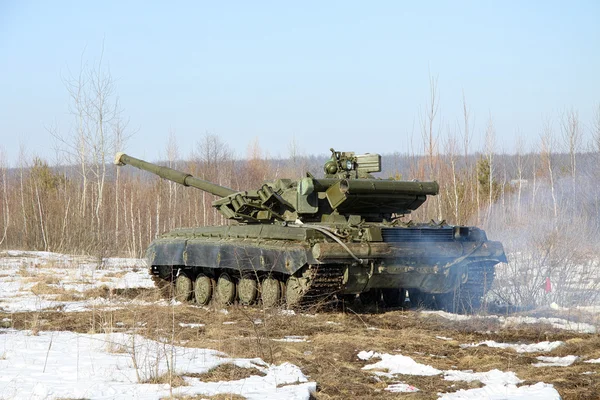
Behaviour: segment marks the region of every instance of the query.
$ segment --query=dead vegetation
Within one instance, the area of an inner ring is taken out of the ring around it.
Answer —
[[[173,388],[184,386],[188,385],[187,384],[182,376],[174,374],[166,373],[159,376],[154,376],[141,382],[141,383],[158,384],[166,384]]]
[[[161,399],[162,400],[172,400],[170,399],[179,400],[237,400],[245,400],[246,398],[242,396],[236,394],[228,393],[222,393],[212,396],[204,395],[198,394],[200,395],[188,395],[182,396],[174,395],[174,396]]]
[[[336,311],[308,314],[291,314],[278,309],[265,311],[255,308],[233,307],[229,311],[191,306],[135,305],[114,310],[98,309],[86,312],[68,313],[54,311],[31,313],[0,314],[0,319],[8,320],[14,329],[65,330],[86,333],[129,332],[162,341],[166,338],[177,346],[208,348],[221,351],[231,357],[260,358],[270,363],[290,362],[299,366],[308,377],[319,386],[314,398],[318,400],[357,398],[395,398],[399,395],[385,390],[390,384],[401,382],[418,387],[419,392],[402,394],[409,399],[436,399],[437,394],[478,387],[481,383],[445,381],[441,375],[428,377],[396,375],[393,379],[376,376],[362,367],[373,362],[358,360],[357,353],[364,350],[403,355],[441,370],[471,370],[475,372],[486,372],[493,369],[512,371],[528,385],[542,381],[554,385],[564,399],[592,399],[600,390],[600,364],[584,363],[588,360],[600,358],[600,335],[575,333],[557,329],[548,324],[504,326],[493,319],[473,319],[459,322],[447,320],[431,314],[414,311],[394,311],[383,313],[357,313]],[[549,353],[519,353],[510,349],[491,348],[486,346],[463,348],[460,344],[477,343],[486,340],[514,343],[535,343],[541,341],[565,341],[564,345]],[[204,381],[231,381],[261,374],[258,369],[245,369],[226,362],[205,374],[194,376]],[[536,368],[532,365],[538,355],[555,356],[578,355],[579,359],[572,366]],[[185,383],[182,377],[167,374],[153,379],[153,383],[174,382],[173,386]],[[305,341],[291,342],[279,341],[287,336],[306,337]],[[215,399],[241,399],[234,394],[218,397],[201,397]],[[140,297],[149,295],[142,290]]]
[[[266,374],[256,368],[244,368],[231,363],[225,363],[214,368],[203,374],[186,375],[189,376],[198,378],[204,382],[212,382],[229,381],[245,379],[254,375],[265,376]]]

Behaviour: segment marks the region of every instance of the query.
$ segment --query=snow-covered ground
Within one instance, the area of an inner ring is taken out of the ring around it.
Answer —
[[[38,332],[0,329],[0,399],[45,399],[68,398],[105,399],[157,399],[175,395],[195,395],[236,394],[251,399],[308,399],[316,387],[295,365],[288,363],[277,365],[268,364],[260,359],[235,359],[215,350],[179,347],[126,333],[98,334],[81,334],[70,332]],[[73,301],[57,300],[57,293],[36,293],[36,285],[42,283],[58,292],[82,294],[103,286],[112,289],[154,288],[143,260],[110,258],[99,261],[92,258],[42,252],[0,251],[0,310],[7,312],[58,310],[65,312],[83,311],[99,307],[114,308],[141,302],[127,299],[85,298]],[[229,363],[256,372],[248,378],[234,381],[204,382],[197,376],[219,365]],[[148,382],[169,373],[184,378],[185,386],[171,387],[168,383],[154,384]],[[188,328],[202,324],[183,324]]]
[[[269,364],[260,359],[239,359],[211,349],[179,347],[166,342],[152,340],[127,332],[104,334],[82,334],[70,332],[37,332],[0,329],[0,399],[39,399],[72,398],[106,399],[121,398],[156,399],[173,395],[184,395],[229,393],[241,395],[249,399],[308,399],[318,383],[305,376],[297,366],[289,363]],[[93,297],[99,287],[124,290],[154,287],[143,260],[110,258],[101,260],[91,258],[40,252],[0,251],[0,311],[7,313],[26,311],[59,310],[66,312],[84,311],[100,307],[115,308],[148,303],[116,296]],[[364,371],[387,381],[387,392],[414,392],[420,389],[402,381],[402,376],[411,375],[431,376],[450,381],[479,381],[484,387],[448,393],[438,393],[438,399],[447,400],[493,399],[514,400],[560,399],[560,395],[552,385],[542,382],[519,386],[523,381],[514,372],[495,370],[479,372],[436,369],[436,355],[431,356],[431,365],[418,363],[406,355],[360,351],[356,356],[365,362]],[[497,347],[521,353],[536,353],[537,362],[532,365],[543,370],[565,367],[574,363],[600,363],[600,359],[585,360],[577,355],[557,357],[551,353],[565,344],[561,341],[532,343],[500,343],[493,341],[460,344],[463,349],[480,346]],[[597,333],[597,326],[560,318],[540,318],[517,316],[465,316],[439,312],[422,312],[424,316],[433,315],[451,320],[489,319],[505,327],[543,322],[556,328],[583,333]],[[251,376],[240,380],[203,383],[201,374],[221,364],[231,364],[251,370]],[[160,384],[150,382],[169,373],[182,379],[186,385],[171,387],[164,378]],[[290,335],[273,341],[299,344],[312,342],[308,336],[294,336]],[[179,323],[182,328],[200,328],[205,324]],[[452,341],[449,337],[437,336],[431,340]],[[336,327],[340,322],[326,321],[325,325]],[[282,315],[294,316],[294,311],[281,311]],[[235,325],[236,321],[227,321],[222,323]]]
[[[86,292],[103,287],[110,289],[153,288],[154,284],[143,259],[107,258],[101,260],[83,256],[73,256],[46,252],[0,251],[0,309],[8,312],[49,310],[74,311],[82,311],[100,307],[121,307],[122,300],[117,298],[113,300],[100,297],[91,297],[83,296]],[[59,295],[72,293],[75,300],[68,301],[61,300]],[[39,291],[40,285],[48,289]],[[76,299],[79,293],[81,300]]]
[[[225,354],[214,350],[179,347],[146,339],[138,335],[122,334],[80,334],[69,332],[41,332],[37,336],[28,331],[0,330],[0,399],[86,398],[91,399],[157,399],[174,395],[183,395],[231,393],[241,395],[249,399],[308,399],[312,391],[316,390],[316,384],[308,380],[297,366],[288,363],[277,365],[268,364],[260,359],[248,359],[230,358]],[[233,364],[239,367],[251,369],[255,374],[245,379],[223,382],[203,382],[201,378],[185,376],[205,373],[221,364]],[[169,376],[180,376],[185,380],[186,386],[170,387]],[[161,384],[145,383],[160,377],[165,377]]]

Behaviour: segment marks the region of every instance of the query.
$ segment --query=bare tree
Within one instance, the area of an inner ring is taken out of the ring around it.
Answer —
[[[177,194],[179,185],[172,181],[168,181],[168,206],[166,222],[167,226],[165,226],[164,230],[169,230],[174,228],[174,221],[173,217],[175,205],[175,201]],[[179,157],[179,150],[174,130],[170,130],[166,149],[166,153],[168,165],[169,168],[176,168],[176,162]]]
[[[457,167],[457,143],[456,136],[450,132],[445,144],[446,155],[450,163],[451,172],[452,176],[452,202],[454,217],[454,222],[460,226],[461,221],[459,205],[459,183]]]
[[[471,140],[472,140],[470,132],[471,132],[471,120],[470,111],[467,104],[465,95],[463,90],[462,102],[463,104],[463,132],[462,137],[464,157],[465,166],[465,170],[470,170],[468,163],[470,148]]]
[[[580,130],[578,113],[573,109],[571,109],[563,115],[561,122],[561,128],[564,141],[568,150],[570,163],[570,171],[573,189],[573,193],[576,193],[577,156],[581,142],[581,132]],[[570,200],[575,200],[572,196]]]
[[[121,111],[118,98],[115,93],[115,83],[108,69],[103,66],[103,48],[97,67],[87,71],[89,86],[85,88],[86,104],[85,112],[89,131],[86,141],[88,146],[91,150],[92,172],[94,176],[96,188],[95,213],[97,228],[97,237],[100,241],[104,232],[102,210],[104,202],[104,192],[107,170],[107,153],[114,148],[117,141],[122,146],[123,136],[123,125],[121,121]]]
[[[197,144],[196,149],[195,161],[200,170],[199,175],[204,179],[225,186],[230,186],[228,180],[233,172],[231,165],[233,158],[231,151],[228,147],[217,135],[206,133]],[[215,197],[202,191],[202,224],[216,224],[221,216],[215,210],[212,210],[211,204]]]
[[[486,157],[488,164],[489,171],[488,176],[488,188],[489,186],[488,195],[488,205],[487,220],[491,217],[493,203],[494,197],[494,167],[495,133],[495,129],[493,121],[490,114],[488,121],[486,129],[485,140],[485,147]]]
[[[435,180],[435,174],[437,169],[438,147],[439,128],[437,129],[434,127],[436,118],[439,111],[439,106],[438,91],[437,87],[438,79],[430,75],[429,78],[429,102],[426,106],[426,114],[422,116],[421,130],[425,153],[427,158],[428,176],[429,180]],[[437,216],[438,220],[442,220],[441,203],[440,196],[436,196]]]
[[[83,53],[77,74],[70,73],[63,81],[70,98],[69,109],[75,120],[74,129],[66,134],[61,133],[57,127],[48,128],[49,132],[58,142],[67,162],[79,165],[80,189],[77,193],[79,200],[79,217],[87,227],[81,234],[92,234],[88,241],[96,244],[95,249],[99,250],[107,245],[106,225],[108,216],[104,211],[106,201],[105,196],[107,176],[107,165],[110,160],[109,153],[122,150],[125,142],[130,135],[126,133],[128,123],[122,117],[122,111],[116,91],[116,86],[109,69],[104,65],[104,48],[102,48],[98,62],[92,66],[85,63]],[[116,234],[111,234],[111,243],[118,247],[119,235],[120,213],[119,198],[120,172],[117,171],[114,199],[115,203],[114,217]],[[91,212],[92,220],[86,218]]]
[[[75,120],[75,131],[70,135],[64,136],[59,132],[57,127],[54,127],[49,130],[50,134],[62,145],[61,149],[67,156],[67,162],[72,162],[78,164],[80,168],[79,172],[82,180],[80,195],[80,203],[79,207],[82,218],[86,216],[87,203],[88,181],[88,153],[89,151],[87,141],[88,131],[87,110],[86,88],[89,84],[87,78],[87,67],[84,62],[82,53],[79,70],[76,76],[72,74],[67,78],[63,78],[63,82],[69,94],[71,101],[69,105],[69,109]]]
[[[524,144],[522,137],[519,131],[517,131],[516,154],[517,183],[518,190],[517,191],[517,219],[520,223],[521,219],[521,202],[523,186],[523,173],[524,165],[523,152],[522,154]]]
[[[247,176],[247,180],[246,187],[259,187],[267,178],[270,166],[268,162],[268,154],[265,154],[261,148],[258,137],[255,137],[249,144],[247,150],[247,164],[246,168]]]
[[[548,119],[544,124],[543,131],[541,137],[541,157],[543,166],[547,169],[553,204],[553,211],[555,223],[555,228],[558,217],[558,206],[555,187],[553,165],[553,153],[555,145],[555,140],[551,122]]]
[[[471,204],[476,204],[477,214],[477,220],[479,221],[480,216],[479,201],[479,189],[477,179],[472,172],[469,160],[469,155],[471,151],[471,147],[473,124],[471,120],[471,112],[467,103],[465,94],[463,89],[462,95],[463,117],[462,137],[464,172],[464,178],[466,183],[465,187],[465,191],[469,190],[470,194],[465,193],[462,198],[470,197]],[[475,185],[473,185],[473,181],[475,181]]]
[[[288,146],[289,161],[289,165],[285,174],[285,178],[299,177],[306,172],[307,169],[306,160],[303,156],[298,143],[294,135]]]
[[[1,183],[0,188],[2,191],[2,215],[3,229],[2,236],[0,239],[0,246],[5,242],[10,224],[10,211],[8,199],[8,185],[7,168],[5,164],[5,158],[4,151],[2,147],[0,147],[0,175]]]
[[[26,165],[25,156],[26,158],[25,149],[21,144],[19,155],[19,173],[20,195],[20,199],[21,211],[23,222],[23,231],[24,237],[28,237],[28,219],[25,204],[25,197],[24,176]]]
[[[115,246],[117,247],[120,240],[120,208],[119,199],[121,195],[121,169],[117,167],[115,172],[114,195],[114,219],[115,223],[114,228],[114,232]],[[124,122],[121,118],[117,118],[113,126],[114,133],[113,154],[123,150],[125,143],[130,136],[134,134],[132,132],[128,134],[125,133],[128,122]]]

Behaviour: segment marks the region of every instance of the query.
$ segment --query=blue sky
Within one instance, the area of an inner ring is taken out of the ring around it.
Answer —
[[[104,65],[109,68],[130,128],[138,131],[124,149],[132,154],[154,160],[163,157],[170,129],[174,132],[184,157],[205,132],[219,135],[239,156],[244,156],[249,143],[258,137],[261,147],[272,156],[286,156],[293,137],[304,153],[326,153],[329,148],[367,152],[420,152],[420,112],[428,102],[429,74],[437,77],[440,102],[438,121],[443,136],[461,120],[463,90],[474,118],[475,139],[472,151],[481,150],[486,120],[491,116],[495,124],[497,151],[513,152],[519,131],[530,148],[535,148],[544,119],[552,118],[558,132],[558,118],[567,108],[578,110],[582,123],[589,125],[600,102],[600,3],[596,1],[443,1],[421,2],[385,1],[309,1],[296,3],[276,1],[180,2],[88,1],[0,1],[0,144],[11,163],[15,162],[21,145],[30,153],[53,160],[53,140],[46,128],[56,124],[63,134],[69,134],[73,126],[68,97],[62,78],[79,70],[81,58],[91,64],[97,63],[104,43]]]

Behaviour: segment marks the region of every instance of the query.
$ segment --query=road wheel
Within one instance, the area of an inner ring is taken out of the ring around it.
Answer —
[[[287,281],[286,286],[286,302],[288,306],[294,306],[299,304],[305,293],[307,289],[300,278],[294,276],[290,276]]]
[[[215,281],[210,277],[206,275],[201,273],[196,279],[194,283],[194,293],[195,299],[197,304],[202,305],[206,305],[210,302],[213,295],[214,290],[215,286]]]
[[[183,273],[181,271],[177,277],[176,276],[175,283],[175,300],[182,302],[187,302],[191,297],[193,290],[193,284],[191,279]]]
[[[256,279],[249,277],[242,277],[238,282],[237,286],[238,292],[238,296],[241,304],[248,305],[253,304],[257,298],[258,292],[258,285]]]
[[[267,277],[262,281],[261,288],[261,298],[263,307],[268,308],[276,307],[280,302],[282,298],[282,286],[280,281],[276,279],[271,277]]]
[[[216,289],[216,299],[217,303],[221,306],[225,306],[231,304],[235,301],[236,286],[233,280],[228,273],[222,273],[219,277],[217,282]]]

